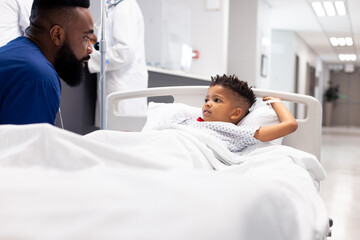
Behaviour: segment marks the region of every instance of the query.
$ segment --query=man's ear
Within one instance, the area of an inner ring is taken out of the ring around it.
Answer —
[[[235,108],[232,113],[231,117],[229,118],[234,119],[239,119],[241,117],[242,113],[242,109],[240,108]]]
[[[59,25],[54,25],[50,30],[50,37],[52,41],[55,45],[59,47],[62,46],[65,41],[65,32],[63,28]]]

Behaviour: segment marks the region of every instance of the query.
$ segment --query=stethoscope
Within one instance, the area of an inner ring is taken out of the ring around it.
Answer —
[[[108,8],[110,9],[110,8],[114,7],[119,4],[119,3],[123,1],[124,0],[116,0],[118,1],[111,0],[110,3],[111,3]]]

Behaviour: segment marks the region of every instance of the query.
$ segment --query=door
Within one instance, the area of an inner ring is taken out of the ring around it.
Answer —
[[[333,110],[333,114],[332,118],[333,126],[348,126],[346,127],[355,126],[360,126],[360,93],[359,95],[360,87],[360,73],[357,68],[356,71],[352,73],[338,72],[331,72],[330,78],[333,83],[340,86],[339,90],[340,98],[336,102]]]

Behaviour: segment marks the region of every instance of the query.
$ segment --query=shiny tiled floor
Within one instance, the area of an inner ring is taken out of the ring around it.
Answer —
[[[328,238],[330,240],[351,240],[360,239],[360,128],[323,128],[322,153],[321,162],[327,173],[327,179],[321,183],[321,188],[320,193],[327,207],[329,216],[334,220],[334,225],[332,228],[332,237]]]

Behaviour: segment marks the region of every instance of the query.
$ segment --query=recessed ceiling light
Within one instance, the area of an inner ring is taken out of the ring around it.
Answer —
[[[321,3],[319,2],[312,2],[312,6],[315,12],[318,17],[322,17],[325,16],[325,11]]]
[[[356,61],[357,59],[357,58],[356,54],[339,54],[338,56],[341,61]]]
[[[338,46],[339,45],[338,38],[334,37],[332,37],[331,36],[330,41],[333,47],[334,46]]]
[[[324,7],[327,15],[330,16],[335,16],[336,14],[336,13],[333,3],[330,1],[327,1],[323,2]]]
[[[346,44],[345,38],[338,38],[339,47],[340,46],[345,46]]]
[[[346,15],[346,10],[345,5],[343,1],[335,1],[335,5],[337,13],[339,16],[343,16]]]
[[[345,61],[345,54],[339,54],[338,56],[340,60],[341,61]]]
[[[337,46],[352,46],[353,44],[353,39],[350,37],[343,38],[343,37],[338,38],[336,37],[331,37],[330,40],[331,45],[336,47]]]
[[[348,46],[352,46],[353,44],[353,39],[350,37],[346,37],[345,39],[347,47]]]
[[[330,1],[322,1],[324,2],[317,1],[313,1],[312,4],[312,6],[314,10],[318,17],[322,17],[326,15],[330,16],[334,16],[339,15],[337,16],[342,16],[346,15],[346,9],[344,1],[334,1],[336,2]],[[335,8],[334,6],[335,3]],[[335,9],[336,7],[336,11]]]

